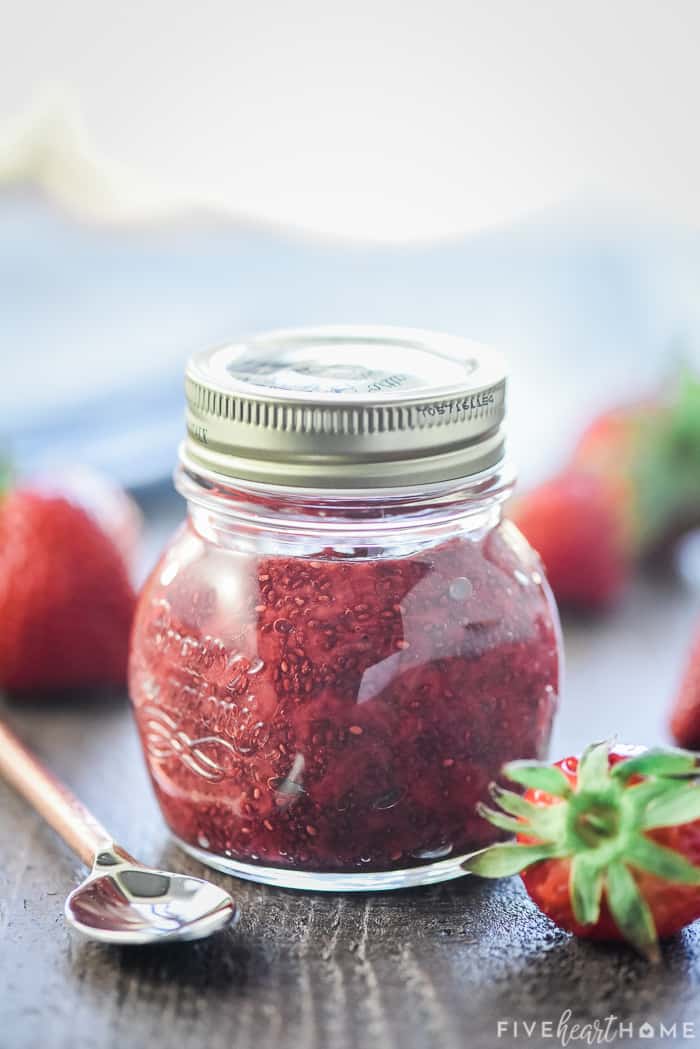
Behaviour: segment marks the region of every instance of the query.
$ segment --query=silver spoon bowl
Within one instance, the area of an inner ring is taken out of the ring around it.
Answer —
[[[121,944],[149,944],[177,940],[195,940],[206,936],[235,922],[239,916],[236,904],[228,893],[206,880],[136,865],[117,845],[98,854],[91,873],[85,881],[71,892],[66,901],[64,910],[67,921],[81,933],[101,942]]]

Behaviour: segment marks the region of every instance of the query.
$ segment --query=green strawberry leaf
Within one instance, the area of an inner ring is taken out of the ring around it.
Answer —
[[[476,806],[476,812],[494,826],[509,833],[517,834],[531,829],[528,824],[515,817],[506,815],[488,807],[479,801]]]
[[[691,885],[700,885],[700,868],[694,865],[677,851],[660,845],[643,835],[638,835],[630,841],[625,852],[625,859],[631,864],[668,881]]]
[[[562,853],[552,844],[532,845],[506,843],[506,844],[491,846],[468,857],[461,865],[464,870],[486,878],[498,878],[511,876],[542,860],[552,858]]]
[[[650,908],[640,893],[633,876],[623,862],[617,861],[608,867],[606,877],[606,895],[611,914],[622,936],[651,961],[658,961],[659,953],[656,929]]]
[[[530,789],[538,789],[557,797],[565,798],[571,796],[572,790],[569,781],[561,770],[553,766],[531,761],[515,761],[504,765],[503,774],[510,780]]]
[[[589,745],[584,752],[579,763],[578,776],[578,792],[587,791],[593,792],[605,790],[610,780],[609,767],[609,760],[610,744],[607,740]]]
[[[620,762],[611,769],[612,778],[626,780],[636,775],[648,776],[679,777],[695,776],[699,773],[697,754],[679,749],[665,748],[653,748],[645,752]]]
[[[644,829],[649,829],[679,825],[700,819],[700,786],[694,784],[681,787],[674,791],[670,791],[650,801],[642,816],[641,824]]]
[[[603,870],[595,854],[591,852],[582,852],[574,856],[571,866],[570,889],[572,907],[577,921],[584,925],[594,924],[599,920],[603,882]]]
[[[514,816],[518,816],[526,820],[530,819],[537,814],[541,807],[527,800],[521,795],[502,787],[498,784],[492,782],[489,786],[489,793],[492,799],[506,812]]]
[[[651,802],[682,789],[685,780],[678,778],[654,779],[645,780],[639,783],[626,787],[622,796],[623,805],[631,810],[641,825],[642,818]]]

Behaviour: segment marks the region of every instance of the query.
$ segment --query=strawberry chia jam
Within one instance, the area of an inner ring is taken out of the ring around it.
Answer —
[[[202,860],[232,873],[289,886],[339,889],[396,887],[457,876],[461,857],[498,835],[474,810],[505,760],[544,756],[558,695],[560,644],[557,616],[539,561],[512,524],[501,520],[501,505],[512,486],[502,458],[503,377],[494,354],[461,340],[390,329],[318,329],[267,336],[193,358],[188,371],[189,426],[177,481],[190,513],[142,591],[134,629],[130,673],[131,696],[148,766],[165,820],[182,844]]]

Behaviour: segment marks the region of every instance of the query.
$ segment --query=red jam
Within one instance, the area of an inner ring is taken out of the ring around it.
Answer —
[[[231,862],[315,872],[392,871],[457,857],[491,841],[496,832],[474,812],[505,760],[544,756],[558,694],[559,636],[555,611],[537,559],[510,523],[499,524],[375,557],[320,546],[314,555],[255,554],[247,542],[221,544],[188,524],[178,534],[143,590],[133,636],[131,689],[137,721],[157,797],[170,828],[185,844]]]

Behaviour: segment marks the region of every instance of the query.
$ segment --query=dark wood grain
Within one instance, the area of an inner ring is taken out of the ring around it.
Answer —
[[[70,934],[62,919],[63,898],[81,875],[80,864],[16,795],[0,784],[0,1046],[4,1049],[125,1049],[180,1047],[184,1049],[345,1049],[384,1046],[492,1049],[495,1045],[556,1045],[558,1040],[524,1033],[523,1021],[557,1020],[569,1008],[580,1021],[615,1015],[625,1022],[655,1024],[659,1045],[658,1022],[679,1025],[693,1022],[700,1041],[700,922],[664,947],[663,965],[652,969],[630,952],[575,942],[545,920],[525,897],[517,879],[496,885],[471,879],[409,892],[368,895],[303,894],[236,882],[211,872],[212,879],[233,888],[243,909],[239,926],[207,942],[175,948],[120,950],[91,945]],[[653,743],[664,736],[664,716],[699,602],[697,593],[679,583],[642,580],[619,612],[596,622],[567,622],[568,683],[554,742],[555,751],[577,749],[587,740],[615,731],[622,737]],[[133,853],[147,862],[202,873],[202,868],[170,845],[149,789],[125,697],[105,697],[100,703],[8,704],[1,713]],[[512,1026],[498,1038],[498,1020],[521,1023],[517,1038]],[[619,1044],[637,1045],[637,1035]]]

